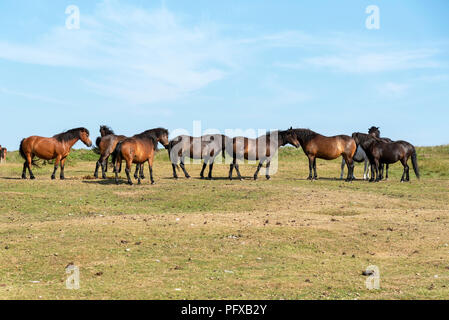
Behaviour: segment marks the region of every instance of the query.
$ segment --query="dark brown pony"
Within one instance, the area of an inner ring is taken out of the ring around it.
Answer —
[[[204,179],[204,174],[207,164],[209,164],[209,170],[208,179],[212,179],[212,172],[215,159],[221,152],[224,158],[225,156],[225,148],[226,142],[229,138],[227,136],[219,134],[213,134],[209,135],[205,135],[201,137],[193,137],[185,135],[179,136],[170,141],[168,149],[169,157],[172,163],[173,173],[174,179],[178,178],[176,171],[178,164],[180,161],[180,166],[183,171],[186,178],[191,178],[185,168],[184,159],[187,158],[204,160],[203,166],[200,175],[201,179]]]
[[[129,185],[133,185],[130,176],[130,171],[132,163],[135,163],[141,165],[148,160],[151,184],[154,184],[152,167],[153,169],[153,162],[158,142],[159,142],[167,148],[169,144],[168,136],[169,134],[167,129],[161,128],[148,130],[142,133],[126,139],[118,143],[112,155],[112,161],[114,164],[116,169],[115,174],[115,180],[118,185],[118,166],[124,159],[126,163],[126,168],[125,170]],[[140,176],[138,176],[138,182],[140,185],[141,181]]]
[[[384,137],[380,137],[380,132],[379,127],[371,126],[373,127],[369,128],[368,133],[369,134],[376,138],[377,138],[385,142],[393,142],[393,140]],[[384,179],[383,178],[384,170],[384,165],[382,162],[380,165],[380,180]],[[385,164],[385,179],[388,180],[388,178],[389,164]]]
[[[51,178],[55,180],[55,174],[60,164],[61,166],[60,179],[64,179],[64,169],[65,161],[70,152],[73,145],[80,139],[86,146],[91,147],[92,143],[89,137],[89,131],[85,128],[77,128],[56,135],[50,138],[36,136],[32,136],[21,141],[19,151],[21,155],[25,160],[23,167],[22,179],[26,179],[26,169],[28,168],[31,180],[35,178],[30,167],[35,163],[33,159],[36,157],[46,160],[50,160],[55,159],[54,170]]]
[[[403,174],[400,182],[410,181],[409,174],[409,167],[407,163],[409,158],[411,158],[414,171],[417,178],[420,178],[416,151],[413,145],[405,141],[386,142],[373,136],[361,133],[353,133],[353,137],[358,145],[362,146],[371,162],[371,168],[372,172],[370,182],[376,181],[376,182],[380,181],[379,167],[381,163],[392,164],[400,160],[404,168]],[[377,178],[374,181],[374,172]]]
[[[127,137],[123,135],[115,135],[114,131],[109,127],[104,125],[100,127],[100,131],[101,137],[96,138],[96,144],[100,157],[96,164],[96,166],[94,174],[95,178],[98,178],[98,170],[101,165],[102,171],[102,178],[106,180],[106,173],[108,169],[108,160],[110,156],[115,149],[118,143],[126,139]],[[136,171],[134,176],[137,180],[138,171],[140,166],[140,173],[141,179],[145,179],[143,172],[143,166],[136,165]],[[121,172],[121,165],[118,171]],[[115,171],[115,165],[114,167],[114,173]]]
[[[348,168],[348,175],[346,181],[353,181],[353,174],[354,166],[353,157],[357,148],[355,141],[350,137],[346,135],[340,135],[329,137],[324,136],[308,129],[293,129],[294,132],[304,152],[309,160],[309,174],[308,179],[311,180],[317,179],[316,158],[328,160],[332,160],[342,156],[345,161]],[[315,174],[312,177],[312,168]]]
[[[299,147],[299,142],[294,134],[293,130],[291,129],[284,131],[280,131],[270,132],[263,136],[259,137],[256,139],[252,139],[244,137],[235,137],[226,144],[226,152],[233,157],[233,162],[230,164],[229,179],[232,180],[233,169],[235,168],[239,179],[242,180],[242,178],[237,160],[245,159],[254,161],[259,160],[259,163],[256,171],[254,175],[254,180],[257,180],[259,172],[264,162],[266,162],[266,179],[270,179],[269,171],[272,158],[280,147],[289,144]]]

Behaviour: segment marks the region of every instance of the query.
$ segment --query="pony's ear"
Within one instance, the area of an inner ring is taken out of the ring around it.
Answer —
[[[293,128],[291,127],[287,130],[293,130]]]

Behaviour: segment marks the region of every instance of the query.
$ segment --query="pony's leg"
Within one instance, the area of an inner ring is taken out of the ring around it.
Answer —
[[[234,162],[233,161],[230,165],[229,178],[231,181],[233,178],[232,176],[234,167]]]
[[[22,179],[26,179],[26,173],[27,165],[27,161],[25,161],[23,167],[22,175]]]
[[[185,168],[184,161],[184,157],[182,157],[180,161],[180,163],[181,169],[182,169],[184,173],[186,178],[190,178],[190,176],[186,170]]]
[[[178,176],[176,170],[176,166],[173,162],[172,164],[173,174],[174,179],[178,179]]]
[[[140,177],[143,181],[145,179],[144,170],[144,163],[142,163],[140,167]]]
[[[139,174],[140,165],[142,164],[136,164],[136,169],[134,174],[134,178],[137,179],[139,179],[138,172]]]
[[[354,180],[354,162],[352,158],[351,159],[347,159],[346,161],[348,169],[348,173],[347,177],[346,182],[350,182]]]
[[[388,180],[388,176],[389,164],[386,164],[386,172],[385,179]]]
[[[61,160],[60,165],[61,163],[60,175],[60,179],[63,180],[65,179],[64,171],[66,158],[65,158]]]
[[[125,174],[126,172],[128,183],[129,185],[133,185],[132,181],[130,177],[131,167],[132,163],[131,160],[127,160],[126,163]]]
[[[119,183],[118,176],[119,170],[118,170],[120,165],[121,166],[122,159],[120,154],[118,154],[116,160],[115,165],[114,163],[115,169],[114,167],[115,177],[115,181],[118,186]]]
[[[107,165],[109,157],[108,155],[107,157],[102,159],[101,165],[102,171],[102,179],[106,179],[107,177],[106,178],[106,173],[105,173],[107,170]],[[115,172],[115,168],[114,166],[114,170]],[[106,171],[105,169],[106,166]]]
[[[210,159],[209,162],[209,172],[207,180],[208,178],[208,180],[212,180],[212,174],[214,163],[214,159]]]
[[[261,159],[259,162],[257,169],[254,175],[254,180],[257,180],[258,178],[259,172],[262,166],[264,161],[265,161],[265,159]]]
[[[267,160],[266,167],[266,179],[269,180],[271,179],[270,174],[269,176],[270,170],[271,160],[269,160],[271,159]]]
[[[366,180],[368,179],[368,162],[365,158],[364,165],[364,174],[363,179]]]
[[[380,163],[378,159],[375,159],[374,161],[376,177],[375,180],[375,182],[379,182],[381,180],[380,169]]]
[[[55,161],[54,170],[52,174],[51,179],[53,180],[55,179],[55,175],[58,168],[59,168],[60,160],[61,162],[61,158],[62,157],[58,156]]]
[[[149,160],[148,158],[149,169],[150,177],[151,184],[154,185],[155,183],[153,176],[153,167],[152,169],[153,163],[153,159],[151,156]]]
[[[317,180],[317,175],[316,162],[316,158],[315,156],[313,163],[314,177],[315,180]]]
[[[346,164],[346,162],[344,158],[342,158],[341,169],[341,173],[340,180],[343,180],[344,173],[344,169]]]
[[[309,175],[307,179],[309,180],[313,180],[312,176],[312,172],[313,168],[314,157],[310,155],[308,155],[309,163]]]
[[[207,165],[209,159],[207,158],[205,158],[203,164],[202,169],[200,173],[200,178],[203,179],[204,179],[204,172]]]
[[[371,176],[369,180],[369,182],[374,182],[375,176],[375,165],[373,161],[372,163],[370,159],[371,172]]]
[[[239,167],[239,165],[237,161],[236,161],[234,165],[235,168],[238,175],[239,180],[243,180],[243,179],[240,172]]]
[[[102,157],[101,155],[99,159],[96,163],[96,167],[94,172],[94,176],[97,180],[98,178],[98,173],[100,165],[102,166],[102,172],[103,170],[102,162],[101,161]]]

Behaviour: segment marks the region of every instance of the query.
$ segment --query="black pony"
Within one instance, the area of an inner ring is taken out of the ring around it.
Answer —
[[[405,141],[386,142],[370,135],[361,133],[353,133],[352,136],[356,143],[364,149],[371,163],[371,177],[370,182],[376,181],[376,182],[380,181],[379,169],[380,163],[392,164],[400,160],[404,168],[403,174],[400,182],[410,181],[409,174],[409,167],[407,163],[409,158],[411,157],[413,167],[415,174],[418,179],[420,178],[416,151],[413,145]],[[376,179],[374,179],[374,172],[376,175]]]
[[[373,127],[369,128],[368,133],[374,137],[379,139],[385,142],[392,142],[394,141],[390,139],[385,137],[380,137],[380,132],[379,127],[371,126]],[[384,176],[384,165],[382,162],[380,165],[380,180],[382,180]],[[386,164],[385,173],[385,179],[388,180],[388,176],[389,164]]]

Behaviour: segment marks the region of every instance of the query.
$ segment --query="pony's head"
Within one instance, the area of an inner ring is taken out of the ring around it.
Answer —
[[[103,126],[100,126],[100,131],[101,137],[103,137],[109,135],[114,134],[114,131],[109,127],[105,125],[101,125]]]
[[[158,128],[154,130],[158,142],[160,142],[167,150],[169,147],[169,142],[170,144],[169,137],[169,132],[167,129],[163,128]]]
[[[379,127],[371,126],[373,127],[369,128],[368,133],[374,137],[375,137],[379,138],[380,136],[380,132]]]
[[[87,146],[90,147],[92,146],[92,142],[89,136],[89,130],[85,128],[80,128],[79,131],[79,137],[82,142]]]
[[[284,143],[288,143],[296,147],[297,149],[300,145],[300,143],[292,127],[285,131],[282,131],[281,134],[283,135],[283,139]]]

